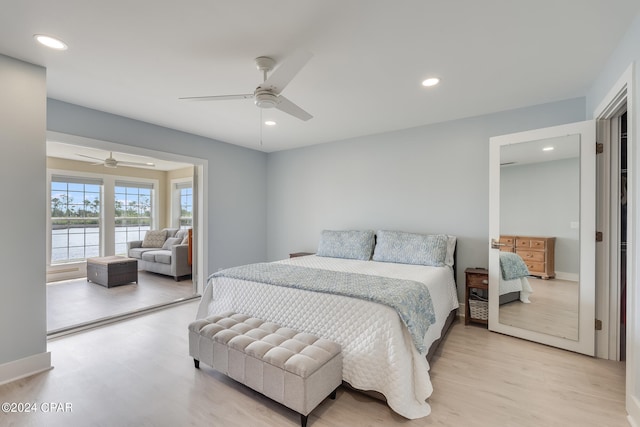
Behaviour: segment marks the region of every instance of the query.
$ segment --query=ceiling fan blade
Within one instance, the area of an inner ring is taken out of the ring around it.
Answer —
[[[97,160],[101,162],[101,163],[105,160],[103,159],[102,159],[94,157],[81,154],[77,153],[76,154],[76,155],[94,160]]]
[[[304,121],[310,120],[313,116],[283,96],[281,94],[278,98],[278,103],[275,108],[280,110],[291,115]]]
[[[272,73],[260,86],[270,90],[277,94],[279,94],[295,76],[306,64],[310,59],[314,55],[307,51],[298,49],[279,66]]]
[[[120,166],[131,166],[136,167],[138,166],[155,167],[155,164],[153,163],[145,163],[133,162],[121,161],[117,161],[117,165]]]
[[[247,99],[251,99],[255,96],[252,94],[237,94],[235,95],[231,95],[209,96],[183,97],[179,98],[179,100],[194,101],[207,101],[224,100]]]

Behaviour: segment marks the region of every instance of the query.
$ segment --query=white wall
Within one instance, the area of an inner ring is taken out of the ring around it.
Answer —
[[[187,156],[208,160],[208,181],[203,190],[208,193],[208,233],[207,240],[209,245],[208,274],[224,268],[247,263],[264,261],[266,257],[266,174],[267,161],[265,153],[170,129],[62,102],[57,100],[49,99],[47,105],[47,130]]]
[[[291,252],[316,250],[321,229],[388,229],[418,232],[449,233],[459,236],[458,255],[458,285],[460,297],[464,288],[464,268],[488,265],[488,235],[489,137],[498,135],[584,120],[584,98],[554,103],[359,138],[268,154],[268,260],[284,259]]]
[[[3,226],[3,243],[0,258],[0,345],[0,382],[26,373],[19,368],[12,367],[10,362],[45,354],[46,350],[45,233],[46,215],[46,150],[45,146],[46,130],[46,73],[44,68],[0,55],[0,183],[0,197],[3,202],[0,211],[0,222]],[[43,364],[50,364],[48,353]]]

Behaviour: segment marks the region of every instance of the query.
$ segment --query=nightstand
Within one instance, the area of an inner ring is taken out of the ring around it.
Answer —
[[[295,253],[290,253],[289,256],[291,258],[300,257],[304,256],[313,255],[313,253],[305,252],[297,252]]]
[[[465,326],[472,322],[475,323],[488,324],[488,270],[483,268],[467,268],[465,271]],[[487,296],[486,301],[474,300],[472,297],[472,290],[480,290],[482,294]],[[474,307],[472,310],[469,302],[471,297]],[[474,316],[472,318],[472,311]]]

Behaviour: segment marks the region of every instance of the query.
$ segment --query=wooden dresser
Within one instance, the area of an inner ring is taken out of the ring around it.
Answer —
[[[504,235],[506,236],[500,236],[500,243],[504,244],[500,250],[502,251],[515,252],[523,258],[531,275],[540,277],[543,279],[550,279],[555,277],[554,255],[555,237],[525,236]]]

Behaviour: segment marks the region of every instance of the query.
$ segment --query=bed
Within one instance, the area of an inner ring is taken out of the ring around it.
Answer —
[[[500,252],[500,268],[501,272],[499,286],[499,293],[500,297],[499,304],[501,305],[518,300],[523,303],[530,303],[529,296],[534,292],[528,280],[529,272],[524,262],[520,256],[515,253],[507,252]]]
[[[286,272],[293,271],[294,278],[303,268],[314,274],[336,276],[347,275],[349,284],[358,283],[360,288],[373,289],[381,283],[396,292],[396,284],[405,281],[417,284],[416,288],[427,289],[432,302],[431,323],[423,337],[417,339],[413,317],[407,322],[403,314],[395,308],[367,299],[297,287],[295,283],[288,285],[270,283],[273,276],[234,276],[235,269],[229,269],[212,275],[205,290],[196,317],[202,318],[225,311],[232,310],[324,337],[341,344],[343,353],[343,380],[353,388],[382,394],[390,408],[406,418],[413,419],[428,416],[431,410],[427,400],[433,391],[429,375],[429,365],[426,354],[442,336],[458,305],[454,271],[455,237],[443,235],[421,235],[410,233],[383,231],[338,231],[324,230],[316,255],[298,257],[269,263],[268,269]],[[255,271],[254,264],[248,270]],[[246,268],[238,267],[246,273]]]

